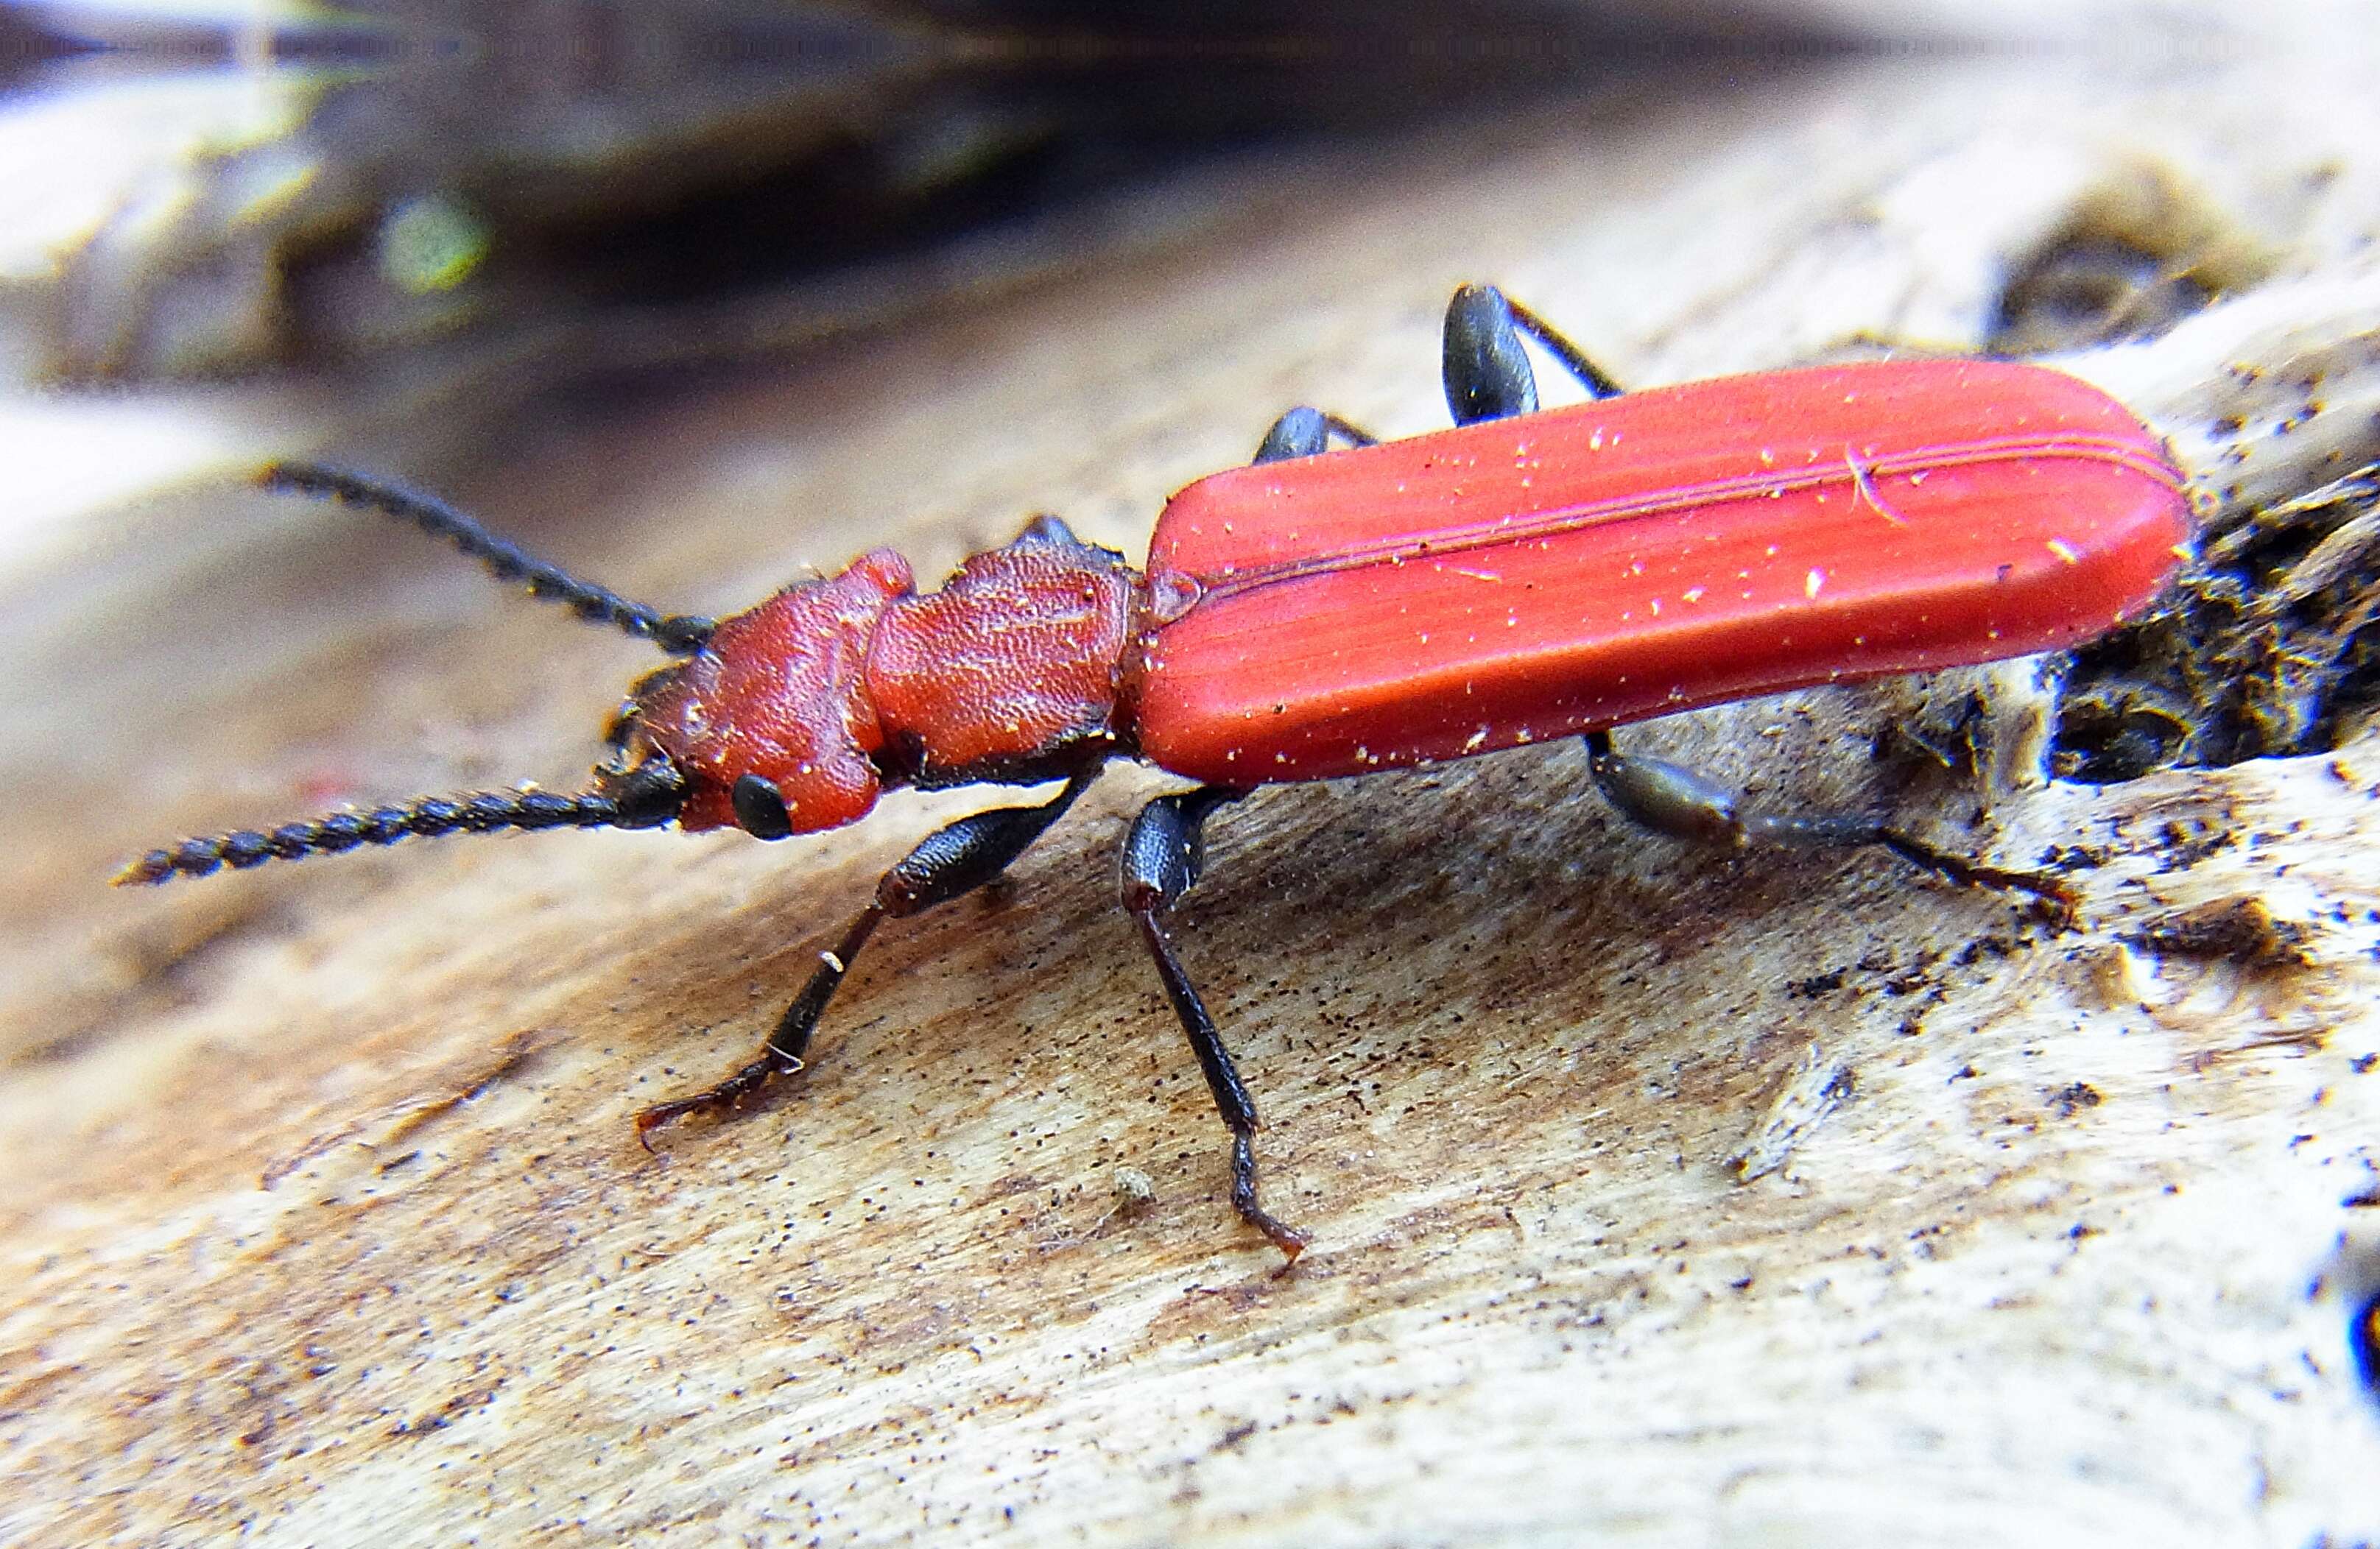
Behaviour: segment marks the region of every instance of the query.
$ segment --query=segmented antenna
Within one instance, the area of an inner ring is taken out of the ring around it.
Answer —
[[[450,798],[427,797],[366,811],[347,812],[282,825],[268,831],[240,830],[219,836],[190,838],[173,847],[151,851],[125,867],[114,879],[115,886],[157,885],[178,876],[205,877],[224,867],[247,869],[275,860],[298,860],[311,854],[343,853],[365,844],[393,844],[406,838],[555,828],[650,827],[667,820],[671,813],[628,794],[625,800],[599,792],[566,794],[529,791],[472,793]]]
[[[264,469],[255,480],[261,488],[288,490],[335,502],[361,505],[412,523],[478,560],[501,581],[522,583],[533,597],[563,602],[587,622],[612,625],[633,636],[650,639],[672,655],[690,655],[701,649],[712,635],[715,621],[702,616],[666,614],[648,605],[631,601],[604,587],[580,580],[494,535],[468,515],[434,497],[335,468],[303,463],[282,463]]]

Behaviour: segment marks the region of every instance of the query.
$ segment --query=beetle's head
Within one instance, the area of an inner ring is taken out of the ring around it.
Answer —
[[[886,741],[865,684],[869,641],[883,610],[911,590],[911,571],[900,555],[880,549],[836,575],[787,587],[751,609],[718,622],[702,647],[639,681],[612,724],[615,758],[598,775],[634,797],[677,783],[674,817],[688,831],[735,826],[765,840],[818,831],[852,822],[871,809],[886,779],[877,758]]]

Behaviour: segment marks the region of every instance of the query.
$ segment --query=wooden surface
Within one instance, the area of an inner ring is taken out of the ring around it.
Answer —
[[[443,842],[130,895],[100,885],[115,862],[164,837],[419,791],[578,778],[608,707],[650,653],[504,599],[429,542],[219,483],[95,519],[9,578],[0,990],[0,1539],[30,1543],[754,1542],[1429,1543],[2343,1543],[2380,1533],[2380,1414],[2348,1361],[2348,1306],[2380,1284],[2372,1136],[2379,1132],[2380,742],[2320,757],[2001,795],[1990,831],[1966,829],[1973,796],[1937,787],[1906,809],[1938,837],[2027,859],[2054,842],[2104,847],[2072,934],[1860,856],[1706,857],[1625,830],[1594,802],[1576,749],[1527,751],[1428,774],[1267,793],[1218,821],[1209,881],[1182,914],[1185,948],[1263,1104],[1272,1202],[1317,1239],[1293,1271],[1228,1214],[1220,1127],[1115,901],[1114,846],[1159,776],[1120,768],[992,896],[880,934],[820,1034],[816,1068],[765,1112],[636,1147],[629,1115],[741,1059],[876,874],[967,793],[901,800],[861,829],[787,844],[619,833]],[[1278,406],[1310,399],[1394,434],[1437,425],[1433,333],[1456,280],[1498,278],[1645,383],[1806,358],[1864,333],[1956,347],[1981,335],[2001,265],[2095,200],[2175,188],[2277,277],[2155,345],[2085,361],[2224,482],[2301,489],[2374,452],[2375,126],[2343,49],[2173,70],[1900,66],[1652,98],[1256,176],[1243,212],[1201,240],[761,375],[503,427],[376,429],[369,446],[300,444],[437,482],[520,538],[633,594],[716,610],[885,540],[933,575],[1044,507],[1133,552],[1167,490],[1245,454]],[[1702,754],[1773,801],[1856,790],[1872,731],[1919,691],[1895,686],[1776,701],[1638,732],[1633,745]],[[2253,970],[2124,946],[2158,916],[2242,897],[2312,929],[2309,967]],[[2292,439],[2216,423],[2325,349],[2318,423]]]

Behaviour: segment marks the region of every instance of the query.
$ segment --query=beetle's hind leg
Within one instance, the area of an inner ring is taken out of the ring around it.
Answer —
[[[1742,846],[1756,843],[1798,848],[1852,848],[1875,845],[1961,885],[1995,887],[2027,893],[2043,900],[2063,919],[2073,913],[2075,895],[2061,880],[2050,875],[1994,867],[1942,851],[1873,817],[1851,813],[1779,814],[1742,810],[1737,793],[1688,768],[1662,760],[1619,756],[1607,731],[1585,734],[1593,777],[1604,797],[1634,824],[1665,836],[1702,842]]]
[[[1096,767],[1075,775],[1053,799],[1036,806],[996,808],[963,818],[931,833],[880,879],[876,900],[854,920],[834,950],[821,952],[818,967],[754,1059],[711,1088],[643,1109],[635,1119],[640,1142],[653,1130],[689,1114],[734,1109],[775,1079],[799,1071],[817,1023],[877,926],[888,917],[905,917],[968,893],[993,881],[1072,805],[1096,775]]]
[[[1573,343],[1492,285],[1463,285],[1449,304],[1443,333],[1442,379],[1451,415],[1458,426],[1536,412],[1538,404],[1535,376],[1523,344],[1523,335],[1533,338],[1596,398],[1621,393],[1621,386]]]
[[[1236,788],[1211,786],[1151,801],[1138,815],[1126,840],[1123,859],[1122,901],[1137,924],[1168,997],[1198,1060],[1217,1108],[1232,1137],[1232,1201],[1240,1216],[1262,1232],[1293,1263],[1308,1243],[1306,1235],[1269,1214],[1259,1203],[1253,1142],[1258,1120],[1255,1104],[1196,990],[1176,957],[1162,917],[1198,879],[1203,865],[1203,823],[1214,809],[1246,793]]]

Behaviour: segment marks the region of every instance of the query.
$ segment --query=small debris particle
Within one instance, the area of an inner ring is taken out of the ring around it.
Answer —
[[[1147,1205],[1156,1199],[1154,1180],[1145,1171],[1130,1166],[1118,1166],[1111,1170],[1111,1185],[1121,1208],[1136,1209]]]
[[[2054,1094],[2052,1099],[2060,1118],[2070,1118],[2077,1110],[2098,1107],[2104,1100],[2102,1095],[2086,1083],[2078,1081]]]
[[[1848,968],[1839,968],[1824,973],[1791,982],[1785,986],[1787,995],[1793,998],[1810,999],[1830,993],[1841,987],[1849,974]]]
[[[2366,1389],[2376,1398],[2380,1398],[2380,1293],[2375,1293],[2359,1304],[2353,1313],[2350,1334],[2350,1342],[2354,1353],[2359,1374]]]
[[[2302,924],[2275,920],[2262,899],[2245,896],[2216,901],[2163,915],[2121,939],[2156,955],[2227,961],[2253,969],[2303,968],[2312,962],[2304,947],[2312,932]]]

